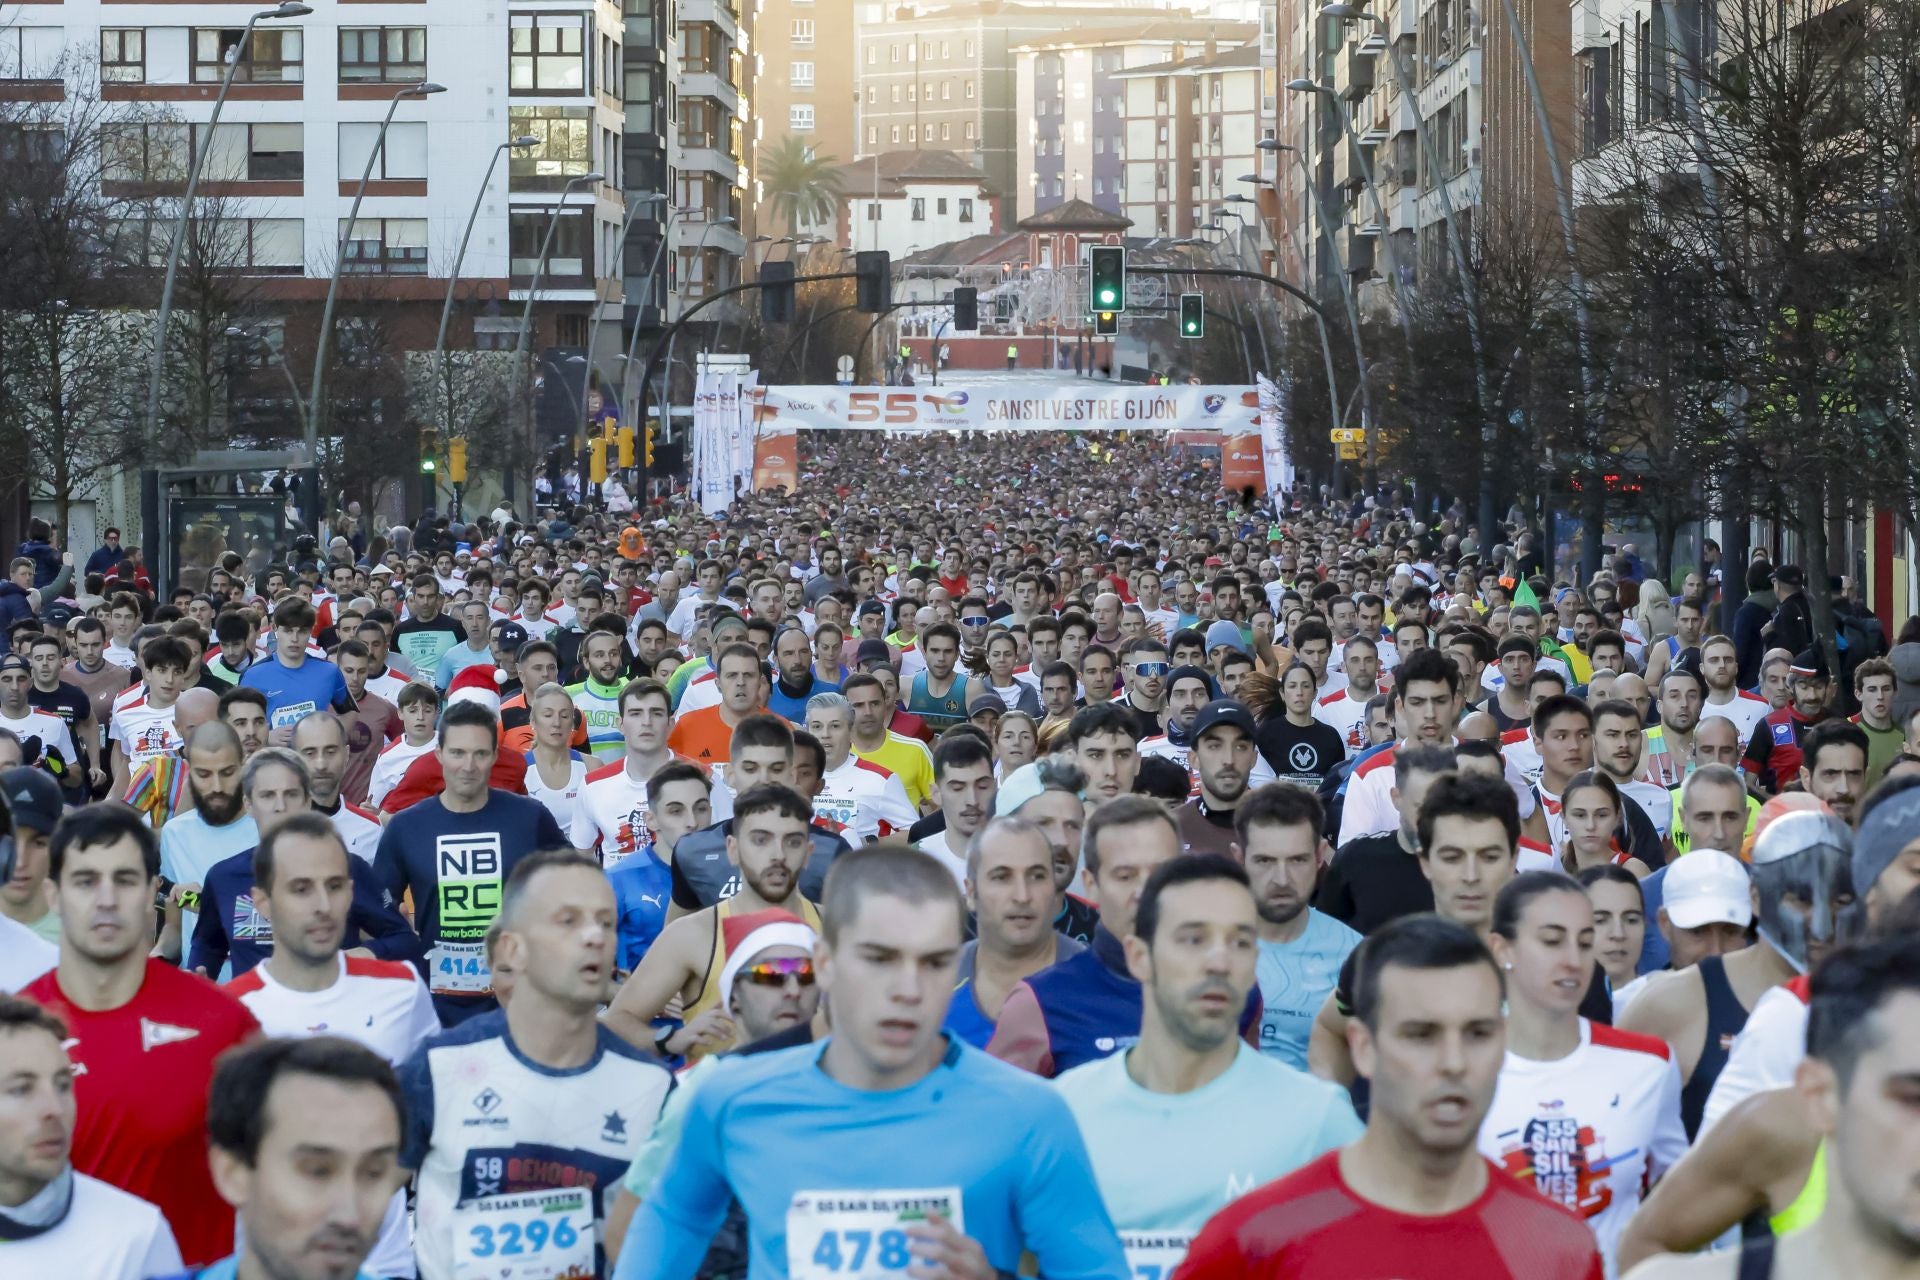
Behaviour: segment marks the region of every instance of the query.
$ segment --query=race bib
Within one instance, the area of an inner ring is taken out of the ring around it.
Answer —
[[[1132,1280],[1168,1280],[1186,1255],[1192,1239],[1191,1233],[1120,1231],[1119,1235]]]
[[[583,1186],[480,1198],[461,1206],[454,1213],[454,1280],[569,1280],[596,1275],[596,1233],[590,1192]]]
[[[315,702],[309,700],[286,704],[275,710],[271,717],[271,727],[276,728],[287,727],[295,725],[318,709]]]
[[[883,1280],[903,1276],[914,1260],[907,1228],[925,1221],[935,1211],[963,1232],[961,1188],[954,1186],[922,1189],[872,1191],[804,1191],[794,1194],[787,1215],[787,1262],[791,1280]]]
[[[431,993],[437,995],[472,996],[491,994],[491,972],[485,954],[485,942],[465,943],[441,942],[429,951]]]

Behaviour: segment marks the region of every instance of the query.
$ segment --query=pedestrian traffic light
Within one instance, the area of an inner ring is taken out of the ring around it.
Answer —
[[[1095,320],[1094,331],[1096,335],[1107,336],[1118,335],[1118,317],[1117,313],[1110,311],[1095,312]]]
[[[1204,294],[1190,292],[1181,294],[1180,303],[1180,336],[1184,339],[1198,339],[1204,336]]]
[[[595,437],[590,441],[589,448],[590,465],[589,478],[592,483],[599,484],[605,483],[608,474],[607,463],[607,443],[604,437]]]
[[[855,256],[855,269],[857,277],[856,308],[860,313],[877,314],[889,309],[891,301],[890,254],[886,250],[858,251]]]
[[[467,438],[455,436],[449,439],[447,444],[448,458],[448,477],[451,483],[458,485],[466,483],[467,477]]]
[[[432,427],[423,427],[420,432],[419,441],[419,469],[422,474],[434,474],[437,469],[437,461],[439,450],[438,432]]]
[[[644,460],[646,468],[651,469],[655,462],[655,452],[656,428],[650,425],[646,429],[644,442],[645,446]]]
[[[763,322],[782,324],[793,322],[796,307],[795,264],[789,261],[764,262],[760,269],[761,314]]]
[[[1095,312],[1123,312],[1126,308],[1125,278],[1126,274],[1126,250],[1119,246],[1096,246],[1091,249],[1090,291],[1091,309]]]
[[[979,326],[978,322],[977,289],[973,287],[956,287],[952,292],[953,316],[951,328],[957,331],[977,331]]]
[[[616,437],[618,465],[622,468],[630,468],[634,465],[635,451],[635,440],[633,427],[623,426],[617,429]]]

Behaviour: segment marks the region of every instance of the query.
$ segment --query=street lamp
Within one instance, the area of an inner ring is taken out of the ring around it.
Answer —
[[[1374,209],[1385,258],[1390,287],[1398,306],[1409,368],[1413,362],[1413,345],[1410,324],[1410,310],[1403,292],[1404,280],[1398,261],[1391,228],[1384,210],[1372,165],[1368,160],[1353,125],[1350,113],[1332,88],[1303,78],[1296,78],[1287,83],[1290,92],[1324,96],[1329,99],[1340,122]],[[1370,455],[1372,438],[1368,436]]]
[[[318,418],[323,408],[325,371],[331,336],[331,324],[341,280],[346,273],[348,248],[371,174],[383,151],[385,138],[400,103],[446,92],[446,86],[434,82],[424,81],[402,89],[393,96],[373,143],[339,240],[333,274],[326,296],[316,347],[314,372],[310,382],[310,412],[308,416],[308,450],[316,491],[318,487]],[[315,520],[319,519],[316,501]]]
[[[635,366],[635,354],[641,330],[641,312],[653,291],[653,282],[663,262],[676,218],[692,211],[690,207],[676,206],[668,209],[658,242],[654,259],[639,289],[634,324],[625,353],[621,358],[623,362],[621,373],[623,414],[636,403],[629,387],[629,381]],[[631,424],[637,432],[643,431],[644,424],[636,421]]]
[[[209,146],[195,149],[185,191],[174,226],[155,324],[145,425],[149,438],[157,437],[159,429],[159,404],[164,373],[166,344],[165,337],[182,250],[200,176],[225,103],[239,66],[245,59],[255,25],[262,21],[288,19],[306,16],[313,12],[311,5],[285,0],[274,8],[257,12],[251,15],[230,53],[227,66],[207,124]]]
[[[582,374],[581,403],[584,422],[584,400],[589,389],[588,381],[597,367],[597,347],[598,333],[605,315],[606,300],[598,296],[599,286],[596,280],[596,309],[590,329],[586,353],[587,367]],[[632,224],[642,210],[667,202],[668,196],[663,192],[653,192],[631,200],[616,243],[619,247],[620,261],[624,269],[625,247]]]
[[[1336,274],[1336,286],[1341,297],[1351,330],[1360,390],[1364,429],[1370,442],[1374,419],[1367,382],[1368,373],[1363,348],[1357,308],[1347,278],[1345,262],[1339,248],[1330,216],[1326,208],[1317,183],[1298,149],[1275,139],[1263,139],[1255,144],[1259,150],[1292,153],[1300,168],[1302,179],[1311,198]]]
[[[497,146],[475,197],[457,254],[448,276],[448,283],[434,349],[433,368],[445,391],[447,399],[446,420],[442,424],[443,430],[451,432],[453,410],[451,380],[446,376],[445,359],[445,344],[458,278],[476,221],[500,156],[508,149],[522,149],[537,145],[540,139],[531,135],[521,135]]]
[[[1470,341],[1474,356],[1476,393],[1482,417],[1482,463],[1477,511],[1483,538],[1489,536],[1495,512],[1492,476],[1492,455],[1495,437],[1493,405],[1479,311],[1478,290],[1468,265],[1448,187],[1449,175],[1440,164],[1429,128],[1420,108],[1413,77],[1396,40],[1392,38],[1384,18],[1357,5],[1338,0],[1320,6],[1320,15],[1346,21],[1367,20],[1386,38],[1398,86],[1409,107],[1423,160],[1435,177],[1435,187],[1442,214],[1448,251],[1462,292]]]
[[[517,330],[513,352],[516,375],[522,377],[523,385],[531,386],[531,363],[528,345],[533,307],[552,242],[557,231],[558,220],[566,208],[566,199],[577,187],[597,185],[605,180],[605,175],[597,170],[568,179],[553,208],[530,279],[520,324]],[[533,411],[529,405],[528,422],[528,436],[533,437]],[[521,359],[523,355],[529,356],[528,367],[522,376]],[[510,252],[509,273],[513,269]],[[531,499],[532,485],[530,480],[529,492]],[[570,396],[572,388],[566,387]]]

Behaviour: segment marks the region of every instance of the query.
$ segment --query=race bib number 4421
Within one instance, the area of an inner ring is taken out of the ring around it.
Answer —
[[[937,1213],[963,1232],[961,1188],[953,1187],[872,1191],[804,1191],[794,1194],[787,1215],[787,1262],[791,1280],[896,1280],[915,1262],[908,1228]]]

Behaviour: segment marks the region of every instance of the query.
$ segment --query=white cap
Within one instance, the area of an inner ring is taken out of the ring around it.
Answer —
[[[1663,878],[1662,906],[1674,927],[1690,929],[1720,922],[1746,928],[1752,921],[1749,873],[1739,860],[1722,851],[1696,848],[1670,863]]]

